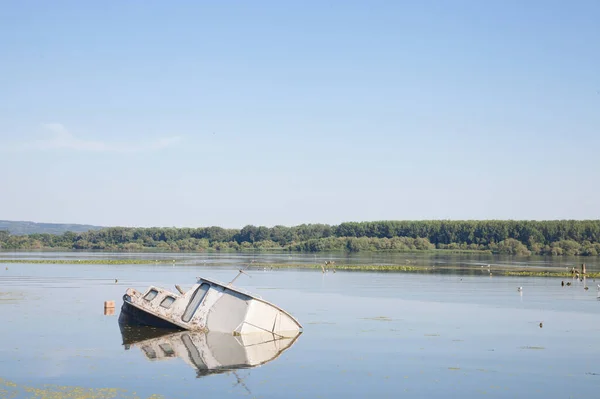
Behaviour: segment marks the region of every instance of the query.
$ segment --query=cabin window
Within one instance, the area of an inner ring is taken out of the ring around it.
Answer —
[[[151,289],[144,297],[145,300],[151,301],[157,296],[158,292],[157,290],[153,289]]]
[[[141,348],[149,359],[156,359],[157,357],[155,350],[151,347],[149,346],[145,346]]]
[[[159,346],[162,351],[163,351],[164,355],[168,357],[172,357],[175,356],[175,353],[170,344],[166,343],[164,344],[160,344]]]
[[[169,309],[175,300],[175,298],[171,296],[167,296],[161,301],[160,306],[164,308]]]
[[[185,310],[184,314],[182,316],[182,320],[185,322],[189,322],[198,308],[207,292],[210,287],[210,285],[206,283],[202,283],[196,290],[193,295],[188,305]]]

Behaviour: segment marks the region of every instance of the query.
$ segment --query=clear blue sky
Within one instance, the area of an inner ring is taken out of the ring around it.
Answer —
[[[272,226],[373,220],[440,219],[600,219],[600,1],[445,0],[433,1],[106,1],[18,1],[0,3],[0,219],[135,226],[217,226],[238,228],[248,224]]]

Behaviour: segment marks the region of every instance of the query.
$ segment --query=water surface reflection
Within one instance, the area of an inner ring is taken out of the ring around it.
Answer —
[[[187,265],[133,265],[25,264],[0,266],[0,315],[3,343],[0,347],[0,398],[90,398],[99,399],[192,398],[197,397],[227,399],[254,397],[264,399],[287,398],[484,398],[595,398],[600,384],[600,347],[595,340],[600,330],[597,281],[561,277],[491,276],[485,270],[472,275],[443,273],[431,274],[356,272],[322,273],[318,270],[251,270],[238,280],[239,286],[263,296],[293,313],[306,327],[300,339],[268,350],[230,336],[225,346],[210,336],[198,339],[191,335],[187,343],[174,335],[166,348],[159,345],[160,339],[175,332],[146,329],[120,331],[116,314],[103,315],[103,301],[115,299],[117,314],[125,286],[143,289],[157,282],[168,287],[194,280],[197,275],[229,282],[239,268]]]
[[[161,361],[175,358],[179,358],[196,370],[196,377],[200,378],[208,375],[221,373],[239,369],[251,368],[265,364],[277,358],[297,341],[301,333],[293,337],[282,337],[269,333],[256,333],[235,336],[231,334],[212,332],[177,331],[138,326],[120,325],[124,349],[138,348],[148,361]]]

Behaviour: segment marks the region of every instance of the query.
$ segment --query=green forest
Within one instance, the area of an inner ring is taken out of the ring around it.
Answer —
[[[280,226],[269,227],[248,225],[240,229],[227,229],[219,227],[183,228],[136,228],[112,227],[78,233],[13,235],[6,231],[0,231],[0,249],[48,249],[134,251],[222,251],[281,250],[303,252],[342,251],[478,251],[499,254],[522,255],[567,255],[596,256],[600,254],[600,220],[518,221],[394,221],[348,222],[337,225],[317,224],[304,224],[292,227]]]

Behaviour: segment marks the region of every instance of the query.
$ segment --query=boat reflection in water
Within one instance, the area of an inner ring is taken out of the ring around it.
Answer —
[[[140,349],[148,360],[153,361],[165,360],[173,358],[180,358],[197,371],[197,377],[227,372],[232,370],[250,368],[262,365],[277,358],[286,350],[292,346],[301,334],[300,331],[295,337],[281,337],[271,333],[256,333],[236,336],[232,334],[213,332],[178,331],[140,326],[120,325],[124,348],[128,350],[135,346]]]

